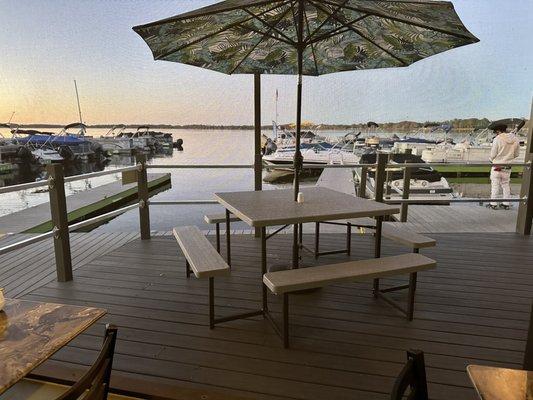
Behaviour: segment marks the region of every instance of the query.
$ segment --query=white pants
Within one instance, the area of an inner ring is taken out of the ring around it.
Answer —
[[[509,198],[511,194],[510,181],[511,173],[511,169],[496,171],[492,168],[490,176],[491,182],[491,198],[500,198],[500,187],[503,193],[503,198]],[[491,205],[497,206],[499,204],[496,202],[491,202]],[[509,205],[509,202],[503,202],[504,205]]]

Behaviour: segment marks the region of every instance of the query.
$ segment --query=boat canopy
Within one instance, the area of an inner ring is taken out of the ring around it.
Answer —
[[[87,127],[86,125],[80,122],[74,122],[76,123],[72,123],[67,125],[62,129],[66,130],[71,128],[75,128],[86,129]]]
[[[380,126],[375,122],[371,121],[370,121],[366,123],[367,127],[371,128],[372,127],[376,127],[376,128]]]
[[[502,125],[506,125],[507,127],[516,128],[517,131],[521,129],[525,124],[525,120],[521,118],[506,118],[508,119],[503,119],[491,122],[488,126],[488,129],[493,130],[494,130],[494,128]]]

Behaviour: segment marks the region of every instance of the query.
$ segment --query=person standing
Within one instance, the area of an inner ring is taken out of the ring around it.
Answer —
[[[519,141],[514,133],[507,133],[507,125],[499,125],[494,127],[494,131],[497,135],[493,141],[491,150],[490,159],[491,163],[495,164],[502,163],[508,163],[518,157],[519,153]],[[490,176],[491,182],[491,198],[496,200],[500,195],[500,189],[503,193],[503,198],[509,198],[511,194],[510,182],[511,174],[511,166],[496,166],[492,167]],[[494,201],[489,204],[489,208],[496,209],[500,207],[507,210],[511,207],[509,202],[503,202],[499,205]]]

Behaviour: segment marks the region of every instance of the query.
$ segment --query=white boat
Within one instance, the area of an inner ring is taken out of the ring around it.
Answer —
[[[129,137],[121,135],[124,130],[126,129],[125,125],[115,125],[104,135],[99,138],[94,139],[102,145],[103,151],[110,154],[130,154],[134,151],[133,140]]]
[[[455,197],[453,191],[448,182],[443,176],[432,168],[428,167],[414,168],[411,171],[409,198],[414,199],[448,200]],[[405,162],[416,163],[421,163],[423,162],[419,156],[406,154],[391,153],[391,164],[398,163],[400,167],[396,168],[388,168],[389,184],[389,191],[385,190],[386,197],[395,198],[401,198],[403,194],[403,169],[400,165]],[[375,170],[371,168],[368,172],[366,184],[366,196],[372,198],[375,192]],[[359,162],[362,164],[374,164],[376,161],[376,153],[369,153],[361,156]],[[361,178],[361,168],[356,168],[354,172],[357,191]]]
[[[59,163],[64,161],[63,157],[55,150],[51,148],[41,147],[31,151],[32,154],[39,163],[44,165],[52,163]]]

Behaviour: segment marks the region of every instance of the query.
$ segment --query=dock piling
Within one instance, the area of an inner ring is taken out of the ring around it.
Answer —
[[[139,216],[140,222],[140,228],[141,240],[148,240],[151,238],[150,229],[150,223],[149,204],[148,202],[149,198],[148,181],[147,177],[146,156],[143,154],[138,154],[136,158],[138,166],[137,176],[138,184]]]

